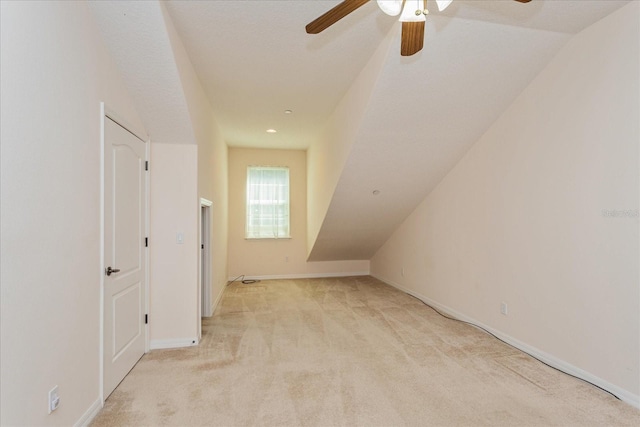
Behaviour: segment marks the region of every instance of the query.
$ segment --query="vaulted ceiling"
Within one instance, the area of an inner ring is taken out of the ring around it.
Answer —
[[[629,2],[610,0],[534,0],[525,5],[511,0],[455,0],[442,14],[432,5],[426,24],[424,49],[412,57],[400,57],[400,27],[395,18],[383,14],[372,1],[318,35],[306,35],[304,26],[340,1],[291,0],[287,1],[172,1],[164,3],[212,106],[223,135],[229,146],[295,149],[305,149],[318,140],[332,112],[379,47],[389,45],[349,155],[316,242],[310,254],[310,260],[349,259],[369,259],[421,200],[427,195],[569,39],[578,32]],[[154,31],[152,23],[145,29],[123,29],[117,14],[122,14],[122,2],[99,2],[93,8],[113,50],[128,48],[130,55],[115,55],[128,83],[138,80],[136,93],[142,118],[151,127],[183,127],[169,112],[158,111],[162,96],[143,86],[166,85],[170,96],[176,66],[154,71],[139,58],[150,56],[149,48],[136,52],[134,34]],[[136,5],[130,13],[145,14],[145,6]],[[150,61],[159,68],[164,67],[151,52]],[[265,132],[270,128],[278,130],[274,135]],[[168,42],[159,35],[158,45]],[[160,55],[166,54],[161,46],[157,46]]]

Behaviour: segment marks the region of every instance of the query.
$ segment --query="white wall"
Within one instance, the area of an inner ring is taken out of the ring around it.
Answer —
[[[100,240],[100,101],[104,101],[125,120],[137,127],[142,125],[95,28],[92,16],[83,2],[1,2],[0,6],[1,152],[1,215],[0,296],[1,303],[0,342],[0,425],[72,425],[83,418],[88,410],[99,408]],[[54,385],[58,385],[62,404],[56,412],[47,415],[47,393]]]
[[[546,355],[617,393],[637,406],[640,392],[639,193],[639,41],[640,3],[633,2],[574,37],[393,235],[372,259],[372,274],[411,291],[469,319],[473,319]],[[607,217],[602,212],[628,210],[626,217]],[[508,303],[509,315],[500,315],[500,302]]]
[[[219,300],[227,282],[228,244],[228,160],[227,147],[214,116],[211,106],[187,53],[163,4],[160,3],[174,55],[190,116],[196,143],[198,147],[198,180],[197,184],[198,198],[204,198],[213,202],[211,209],[212,217],[211,230],[211,298],[210,305]]]
[[[150,316],[149,323],[151,348],[176,347],[190,345],[198,336],[197,302],[199,289],[198,275],[199,240],[198,223],[199,201],[197,194],[197,146],[190,144],[153,144],[151,148],[150,169],[150,233],[149,240],[150,262]],[[178,232],[184,235],[184,243],[177,243]]]
[[[299,150],[273,150],[242,148],[229,148],[229,275],[231,279],[241,275],[249,277],[315,277],[333,275],[343,276],[369,274],[369,261],[347,261],[307,262],[306,243],[307,200],[306,167],[306,152]],[[256,165],[279,166],[290,167],[290,221],[291,239],[245,239],[246,209],[246,185],[247,167]]]

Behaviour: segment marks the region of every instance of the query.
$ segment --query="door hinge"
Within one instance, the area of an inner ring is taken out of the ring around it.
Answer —
[[[148,324],[148,314],[145,314],[145,324]]]
[[[149,162],[147,161],[145,161],[145,171],[148,171],[149,169]]]
[[[148,237],[145,237],[145,247],[148,247]]]
[[[201,249],[204,249],[204,244],[202,244],[201,247]]]

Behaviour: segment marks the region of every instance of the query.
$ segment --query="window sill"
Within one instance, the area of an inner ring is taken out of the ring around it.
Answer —
[[[293,238],[289,236],[287,237],[245,237],[245,240],[290,240]]]

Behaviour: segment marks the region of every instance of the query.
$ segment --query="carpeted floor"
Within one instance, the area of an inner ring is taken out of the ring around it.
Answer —
[[[473,327],[443,318],[417,300],[371,277],[331,279],[275,280],[248,285],[234,283],[228,287],[214,316],[203,321],[203,340],[199,346],[185,349],[152,351],[144,357],[107,400],[104,408],[93,422],[93,426],[156,425],[197,426],[337,426],[639,426],[640,411],[583,382],[558,372]]]

